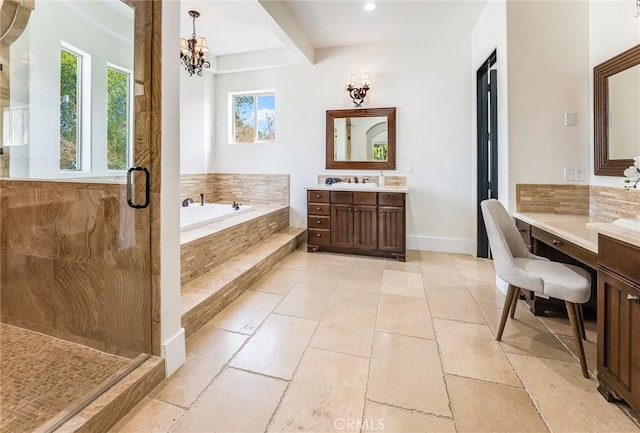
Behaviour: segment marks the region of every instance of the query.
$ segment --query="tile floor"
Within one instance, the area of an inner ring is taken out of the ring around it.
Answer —
[[[491,432],[640,432],[638,428],[617,405],[607,403],[596,391],[597,381],[582,377],[577,359],[572,355],[573,343],[566,318],[536,319],[521,302],[514,321],[508,321],[502,343],[493,339],[504,297],[494,285],[495,277],[491,262],[460,255],[410,251],[406,263],[354,256],[297,251],[187,341],[187,363],[166,380],[114,427],[115,432],[278,432],[282,431]],[[589,342],[585,342],[590,370],[595,371],[595,323],[587,323]]]

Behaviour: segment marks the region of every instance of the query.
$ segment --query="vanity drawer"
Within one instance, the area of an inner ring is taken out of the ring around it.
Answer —
[[[401,193],[378,193],[378,204],[381,206],[385,206],[404,207],[404,201],[405,195]]]
[[[328,246],[331,244],[330,239],[330,230],[322,229],[308,229],[307,243],[311,245],[315,245]]]
[[[640,248],[633,245],[616,240],[600,234],[598,238],[599,264],[604,267],[621,275],[631,280],[637,284],[640,284]]]
[[[348,191],[331,191],[331,203],[334,204],[352,204],[353,202],[353,194],[355,193]]]
[[[377,192],[354,192],[354,204],[361,205],[377,205]]]
[[[330,216],[330,204],[329,204],[308,203],[307,215],[323,215]]]
[[[309,216],[308,219],[308,228],[311,229],[330,229],[330,217],[313,216]]]
[[[531,229],[531,235],[533,239],[536,239],[558,250],[581,262],[586,264],[595,269],[598,267],[598,256],[594,253],[565,240],[565,239],[559,237],[533,226]]]
[[[330,201],[330,191],[314,190],[309,190],[308,193],[308,197],[307,199],[308,203],[329,203]]]

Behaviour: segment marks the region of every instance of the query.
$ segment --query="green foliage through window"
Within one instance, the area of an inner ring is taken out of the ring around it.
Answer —
[[[107,168],[111,170],[122,170],[126,169],[128,165],[129,143],[129,86],[130,74],[111,68],[107,68]]]
[[[60,73],[60,169],[65,170],[81,170],[80,163],[80,93],[79,89],[80,75],[81,57],[66,50],[62,49],[60,53],[60,64],[61,68]]]
[[[382,143],[378,144],[374,144],[373,147],[373,159],[376,160],[385,161],[387,160],[388,150],[388,144],[386,143]]]
[[[233,96],[233,116],[234,122],[233,126],[234,130],[233,139],[234,143],[248,143],[270,141],[275,141],[275,94],[262,94],[260,95],[239,95]]]

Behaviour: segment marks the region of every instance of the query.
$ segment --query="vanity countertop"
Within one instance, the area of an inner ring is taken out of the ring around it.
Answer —
[[[305,190],[325,190],[367,192],[385,192],[408,193],[409,191],[407,186],[380,186],[377,184],[374,185],[358,183],[358,184],[344,182],[340,182],[331,185],[321,184],[306,187]]]
[[[555,214],[543,213],[514,213],[513,217],[517,218],[524,222],[540,228],[550,233],[563,238],[594,253],[598,253],[598,233],[640,247],[640,232],[616,226],[610,223],[597,218],[586,215]]]

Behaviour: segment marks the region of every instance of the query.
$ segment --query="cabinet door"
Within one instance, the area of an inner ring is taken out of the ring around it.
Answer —
[[[614,381],[607,381],[630,405],[636,408],[640,407],[640,343],[640,291],[639,287],[601,268],[598,273],[598,372],[607,376],[613,376]]]
[[[354,231],[353,216],[353,204],[331,204],[331,245],[335,247],[348,248],[353,248],[353,235]]]
[[[378,229],[377,224],[377,206],[369,206],[359,205],[354,208],[354,248],[361,249],[369,249],[373,250],[377,249],[377,233]]]
[[[404,207],[378,206],[378,250],[385,251],[400,252],[404,253],[405,249],[405,222]]]

